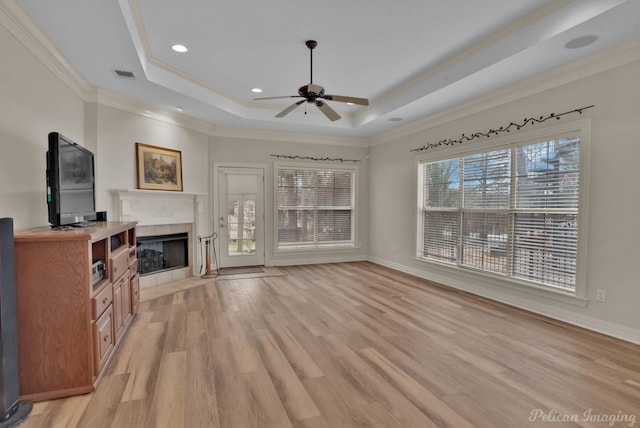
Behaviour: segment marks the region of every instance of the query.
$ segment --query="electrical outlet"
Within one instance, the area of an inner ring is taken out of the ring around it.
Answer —
[[[599,289],[596,292],[596,300],[599,302],[605,302],[606,300],[606,294],[605,290]]]

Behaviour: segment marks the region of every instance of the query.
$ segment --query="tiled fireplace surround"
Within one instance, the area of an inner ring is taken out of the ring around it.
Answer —
[[[113,191],[115,211],[115,220],[126,221],[137,221],[137,236],[151,236],[181,233],[188,233],[188,267],[180,268],[151,274],[140,277],[140,288],[150,287],[185,278],[198,274],[199,256],[195,243],[201,221],[204,216],[203,211],[207,194],[178,192],[150,191],[130,189]]]

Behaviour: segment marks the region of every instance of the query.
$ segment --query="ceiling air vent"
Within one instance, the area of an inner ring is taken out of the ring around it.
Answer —
[[[133,72],[124,70],[114,69],[114,73],[115,73],[117,77],[127,79],[136,79],[136,78]]]

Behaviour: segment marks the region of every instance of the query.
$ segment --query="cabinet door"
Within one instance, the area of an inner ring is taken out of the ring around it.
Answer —
[[[113,335],[114,330],[112,314],[112,307],[110,304],[94,325],[95,357],[95,373],[97,375],[102,367],[108,359],[115,343],[114,334]]]
[[[114,328],[115,333],[116,331],[116,336],[119,336],[123,325],[122,297],[122,293],[121,282],[119,281],[114,285],[113,292],[113,308]]]
[[[114,286],[114,308],[115,316],[114,314],[117,336],[118,339],[123,332],[122,326],[123,327],[131,314],[130,282],[130,276],[128,270],[117,280]],[[116,296],[116,290],[118,294]]]
[[[127,323],[132,313],[131,310],[131,290],[129,276],[125,275],[123,278],[121,286],[122,302],[122,316],[123,324]]]
[[[139,275],[137,274],[131,277],[131,306],[132,314],[136,314],[138,310],[139,296]]]

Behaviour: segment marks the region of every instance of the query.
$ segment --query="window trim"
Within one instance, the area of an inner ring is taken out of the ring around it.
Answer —
[[[273,254],[289,254],[293,253],[302,255],[306,253],[311,254],[334,251],[351,251],[359,249],[358,240],[358,205],[359,197],[358,193],[359,183],[359,165],[312,162],[275,160],[273,164],[273,211],[274,215],[273,222]],[[351,221],[352,239],[350,242],[346,242],[309,245],[292,245],[283,247],[279,246],[278,235],[279,206],[278,201],[278,169],[296,169],[322,171],[330,170],[337,171],[347,171],[353,173],[352,188],[352,215]]]
[[[493,279],[497,284],[521,291],[528,291],[554,299],[568,300],[580,305],[584,304],[587,295],[586,282],[589,191],[589,173],[591,142],[591,120],[587,118],[548,127],[518,132],[513,134],[488,139],[481,142],[464,144],[459,146],[438,148],[429,153],[422,153],[415,156],[414,165],[416,176],[416,186],[415,237],[415,260],[421,263],[432,264],[450,271],[468,275],[475,274]],[[421,164],[435,162],[482,152],[516,147],[543,141],[561,138],[570,136],[580,136],[580,172],[578,213],[579,213],[576,261],[576,279],[574,292],[556,287],[522,279],[492,273],[487,271],[445,263],[420,257],[421,233],[423,229],[421,204],[423,193],[421,185]]]

